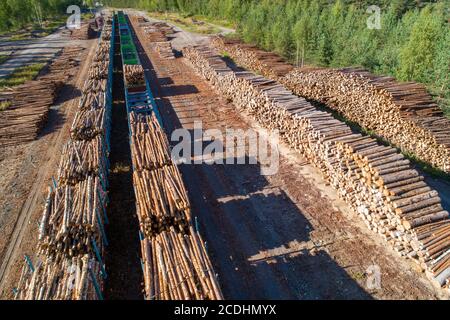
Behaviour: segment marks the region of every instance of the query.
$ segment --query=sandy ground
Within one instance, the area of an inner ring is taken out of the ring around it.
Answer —
[[[382,239],[368,230],[362,222],[338,196],[331,187],[325,185],[320,173],[300,156],[285,146],[280,146],[280,167],[277,174],[270,176],[261,176],[259,165],[182,165],[182,172],[196,214],[199,218],[199,222],[226,298],[237,299],[424,299],[446,298],[417,270],[415,265],[401,258],[386,246]],[[227,127],[259,130],[258,126],[247,116],[219,97],[207,83],[196,75],[183,58],[164,60],[147,48],[151,62],[141,55],[142,62],[148,67],[148,74],[168,131],[181,127],[191,130],[195,120],[201,120],[204,129],[215,128],[223,130]],[[381,269],[381,288],[375,289],[368,286],[368,268],[375,265]],[[189,44],[189,38],[177,32],[176,36],[185,45]]]
[[[96,40],[78,42],[86,49],[80,59],[81,63],[77,75],[62,89],[57,102],[51,109],[47,126],[40,135],[39,139],[28,144],[8,148],[0,151],[0,260],[0,298],[10,298],[22,264],[24,254],[32,255],[36,245],[38,223],[45,199],[47,188],[51,182],[52,176],[56,174],[62,148],[69,135],[69,130],[72,118],[76,110],[79,95],[94,51]]]

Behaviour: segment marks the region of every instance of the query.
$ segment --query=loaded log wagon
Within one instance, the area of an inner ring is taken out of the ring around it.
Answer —
[[[133,30],[127,15],[118,11],[117,18],[119,27],[128,122],[130,133],[130,144],[133,168],[133,183],[136,200],[136,210],[140,226],[139,235],[141,242],[141,253],[146,299],[153,300],[207,299],[214,300],[223,298],[218,282],[201,236],[193,225],[190,205],[186,189],[177,165],[171,160],[169,143],[163,128],[163,123],[135,46]]]
[[[27,256],[15,292],[15,299],[46,300],[68,300],[103,299],[103,282],[106,277],[103,254],[108,244],[104,228],[108,221],[106,213],[109,163],[109,137],[112,94],[112,80],[114,44],[114,22],[109,17],[103,28],[94,60],[90,67],[80,100],[79,108],[72,124],[70,139],[63,149],[57,175],[49,189],[39,227],[37,248],[33,259]]]

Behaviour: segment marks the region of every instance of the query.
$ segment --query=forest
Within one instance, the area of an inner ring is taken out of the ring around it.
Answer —
[[[264,49],[277,52],[294,63],[333,67],[350,66],[362,66],[377,74],[391,75],[402,81],[416,81],[426,84],[441,106],[447,109],[450,104],[450,81],[449,74],[450,54],[449,1],[395,0],[391,1],[341,0],[336,1],[324,0],[162,0],[107,0],[103,3],[116,7],[132,7],[155,11],[176,11],[186,15],[197,15],[230,21],[235,25],[238,34],[244,41],[255,44]],[[374,12],[367,9],[376,2],[380,9],[380,29],[370,29],[367,25],[368,19],[374,19]]]

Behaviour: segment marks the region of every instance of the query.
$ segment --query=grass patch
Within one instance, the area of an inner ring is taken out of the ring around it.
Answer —
[[[9,101],[0,101],[0,111],[4,111],[5,110],[11,106],[11,102]]]
[[[149,12],[148,15],[153,18],[167,21],[189,32],[203,34],[216,34],[221,32],[220,28],[214,26],[207,22],[197,19],[193,16],[189,15],[183,15],[178,13],[166,12],[165,13],[161,12]]]
[[[83,13],[81,14],[81,18],[82,22],[84,20],[89,20],[94,18],[95,16],[95,15],[89,12],[87,13]]]
[[[0,88],[7,87],[11,87],[23,84],[27,81],[32,80],[38,75],[45,65],[45,63],[37,63],[17,68],[14,72],[4,79],[0,79]]]

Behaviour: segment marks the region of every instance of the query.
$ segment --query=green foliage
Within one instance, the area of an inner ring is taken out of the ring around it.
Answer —
[[[105,4],[118,7],[136,7],[153,11],[174,11],[194,15],[200,15],[214,19],[226,19],[235,25],[240,36],[244,41],[253,43],[267,50],[273,50],[295,63],[297,59],[308,64],[337,67],[359,65],[379,74],[392,75],[400,80],[421,82],[427,85],[430,91],[437,96],[437,100],[444,109],[449,108],[450,95],[449,80],[450,61],[449,0],[426,1],[412,0],[383,0],[375,2],[381,9],[381,29],[368,29],[367,20],[371,14],[366,11],[369,6],[375,3],[371,0],[179,0],[105,0]]]
[[[432,80],[434,59],[436,47],[441,36],[441,32],[443,16],[438,12],[432,12],[431,7],[427,7],[421,11],[418,18],[412,27],[411,33],[406,43],[401,47],[399,55],[400,62],[398,76],[404,80],[416,80],[422,82],[428,82]]]
[[[9,101],[0,101],[0,111],[3,111],[7,109],[11,106],[11,102]]]

